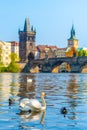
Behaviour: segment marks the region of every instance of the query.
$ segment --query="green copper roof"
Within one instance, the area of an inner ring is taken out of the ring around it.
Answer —
[[[72,25],[71,34],[70,38],[68,39],[71,40],[76,39],[75,32],[74,25]]]
[[[28,18],[25,19],[24,30],[25,32],[29,32],[30,30],[30,23]]]
[[[83,48],[77,48],[78,51],[83,50]]]

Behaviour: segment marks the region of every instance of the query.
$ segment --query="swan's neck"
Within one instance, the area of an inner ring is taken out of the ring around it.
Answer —
[[[46,109],[46,104],[45,100],[43,96],[41,96],[43,108]]]

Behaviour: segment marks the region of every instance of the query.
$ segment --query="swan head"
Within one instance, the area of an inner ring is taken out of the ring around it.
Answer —
[[[42,97],[45,97],[46,95],[45,91],[44,93],[43,91],[41,94]]]

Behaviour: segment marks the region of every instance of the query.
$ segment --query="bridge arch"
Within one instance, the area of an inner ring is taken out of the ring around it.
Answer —
[[[39,73],[40,72],[40,68],[39,65],[32,65],[30,68],[30,73]]]
[[[31,51],[28,55],[28,61],[33,60],[35,59],[33,58],[35,58],[33,53]]]
[[[52,72],[55,73],[68,72],[72,71],[71,70],[71,67],[69,63],[64,61],[60,61],[62,62],[55,62],[55,64],[53,64],[52,68]]]
[[[82,74],[83,73],[87,73],[87,61],[86,61],[82,64],[81,69]]]

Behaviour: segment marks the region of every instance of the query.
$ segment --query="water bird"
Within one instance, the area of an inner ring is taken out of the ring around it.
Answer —
[[[61,114],[62,114],[66,115],[67,113],[67,111],[66,107],[62,107],[64,108],[61,108]]]
[[[33,80],[27,77],[27,82],[32,83]]]
[[[20,104],[20,110],[24,111],[28,111],[31,110],[33,112],[37,112],[44,111],[46,108],[46,103],[44,98],[46,94],[47,93],[43,92],[41,94],[42,104],[36,99],[31,99],[25,98],[21,100],[19,106]]]
[[[9,100],[9,106],[13,104],[14,104],[15,100],[13,98],[9,98],[8,102]]]

